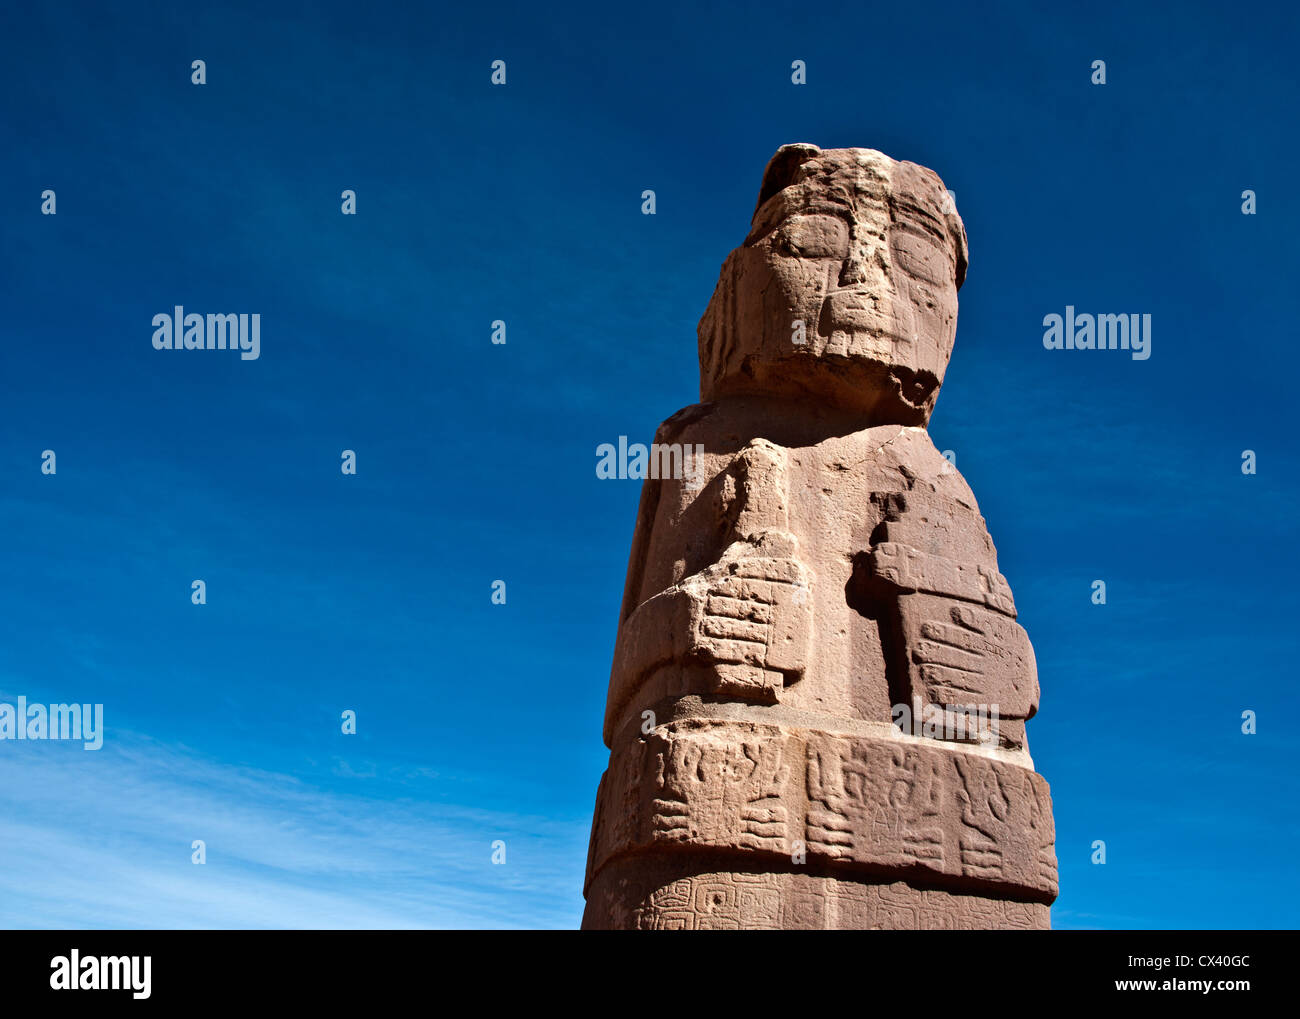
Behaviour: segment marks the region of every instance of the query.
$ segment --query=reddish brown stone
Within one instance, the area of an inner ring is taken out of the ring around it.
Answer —
[[[699,330],[702,399],[662,424],[654,441],[699,452],[683,475],[644,482],[610,680],[604,730],[612,759],[599,791],[589,856],[585,926],[1045,927],[1057,884],[1050,797],[1028,754],[1024,724],[1038,708],[1035,659],[973,494],[925,431],[955,337],[957,290],[966,272],[966,233],[934,173],[869,150],[786,146],[768,166],[749,238],[729,256]]]

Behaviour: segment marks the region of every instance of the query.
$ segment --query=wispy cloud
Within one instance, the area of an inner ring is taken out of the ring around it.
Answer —
[[[573,927],[578,921],[584,836],[578,825],[404,798],[377,800],[370,785],[364,798],[281,774],[212,762],[186,750],[119,733],[101,752],[84,752],[77,743],[0,743],[0,809],[7,819],[0,847],[0,925],[8,927],[315,928],[505,927]],[[506,864],[491,864],[491,843],[498,838],[506,842]],[[191,842],[206,842],[207,864],[191,863]]]

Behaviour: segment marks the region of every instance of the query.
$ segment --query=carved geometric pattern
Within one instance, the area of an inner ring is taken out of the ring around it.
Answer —
[[[838,867],[895,868],[1006,886],[1008,893],[1049,900],[1057,891],[1054,833],[1047,782],[1029,769],[932,741],[827,734],[823,732],[745,722],[691,720],[671,723],[615,751],[600,791],[591,855],[592,874],[623,854],[657,844],[721,851],[739,857],[755,854],[784,858],[782,866],[791,864],[801,847],[808,857]]]

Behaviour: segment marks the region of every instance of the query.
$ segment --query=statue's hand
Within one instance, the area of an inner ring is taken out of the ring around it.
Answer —
[[[803,676],[812,622],[812,597],[809,571],[794,557],[794,539],[780,532],[764,532],[754,540],[733,543],[718,563],[689,580],[684,586],[691,597],[692,636],[691,657],[713,665],[717,691],[748,700],[775,701],[782,686]]]
[[[968,603],[920,597],[915,602],[903,601],[904,632],[909,635],[908,649],[913,669],[929,702],[949,706],[997,706],[1000,715],[1009,718],[1027,718],[1037,707],[1038,689],[1035,659],[1025,631],[1011,618]]]

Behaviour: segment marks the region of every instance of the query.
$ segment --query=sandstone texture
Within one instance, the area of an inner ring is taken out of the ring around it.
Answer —
[[[967,268],[966,231],[934,172],[866,149],[780,148],[766,169],[749,237],[727,258],[698,332],[702,400],[662,423],[654,442],[697,451],[680,475],[644,481],[609,684],[603,734],[612,756],[598,791],[588,862],[584,928],[1042,928],[1057,890],[1051,798],[1028,753],[1024,725],[1038,707],[1035,658],[973,493],[925,432],[954,343],[959,289]]]

